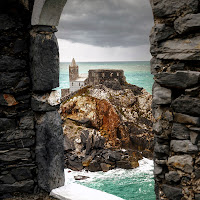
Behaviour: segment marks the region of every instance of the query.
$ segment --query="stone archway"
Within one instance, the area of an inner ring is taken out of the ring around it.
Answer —
[[[199,22],[199,0],[194,0],[177,2],[172,0],[171,2],[165,1],[159,2],[151,0],[151,4],[153,12],[155,24],[150,37],[151,45],[151,52],[153,57],[151,61],[151,71],[154,76],[155,82],[153,88],[153,110],[156,121],[154,125],[155,141],[155,147],[154,155],[155,167],[154,171],[155,177],[155,191],[158,199],[162,198],[167,199],[179,199],[183,197],[188,198],[199,198],[200,189],[198,189],[199,179],[198,175],[199,169],[199,163],[198,159],[200,144],[199,144],[200,106],[198,92],[199,94],[199,80],[200,76],[199,67],[200,51],[198,43],[199,39],[199,35],[197,31],[200,26]],[[40,17],[38,21],[32,21],[33,25],[57,25],[59,20],[58,15],[60,15],[65,2],[61,0],[59,5],[55,9],[51,0],[44,2]],[[58,10],[57,15],[54,20],[50,18],[51,13],[55,12],[54,9]],[[185,177],[191,180],[191,183],[184,182]],[[35,10],[32,20],[38,19],[34,17]]]
[[[51,90],[58,85],[59,63],[59,55],[57,41],[54,33],[66,0],[55,1],[51,0],[15,0],[0,1],[1,7],[0,22],[1,26],[0,39],[4,42],[0,46],[1,50],[0,71],[1,69],[0,80],[1,84],[0,89],[0,127],[1,135],[0,142],[1,180],[0,194],[12,192],[32,192],[37,185],[47,191],[60,186],[64,183],[61,121],[57,112],[57,103]],[[200,149],[200,94],[200,50],[199,46],[200,10],[199,0],[164,1],[151,0],[151,4],[155,22],[150,39],[151,43],[151,51],[153,58],[151,62],[151,71],[155,79],[153,90],[153,111],[156,121],[153,126],[155,134],[155,151],[154,155],[155,165],[155,191],[158,199],[200,199],[200,179],[199,175],[200,167],[199,153]],[[34,177],[39,174],[38,178]]]

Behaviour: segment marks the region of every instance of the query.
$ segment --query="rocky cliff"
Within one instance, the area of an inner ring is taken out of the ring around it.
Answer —
[[[152,96],[143,89],[133,85],[128,84],[116,87],[116,83],[105,84],[107,85],[99,85],[92,87],[86,87],[78,91],[74,96],[62,103],[60,110],[63,121],[64,121],[63,128],[65,136],[65,148],[67,157],[66,162],[68,167],[79,170],[85,167],[89,167],[89,170],[96,171],[95,169],[104,170],[104,166],[107,168],[121,167],[126,168],[132,168],[138,166],[137,160],[143,156],[150,157],[152,156],[153,137],[152,130],[152,125],[153,119],[151,109]],[[97,167],[91,167],[96,161],[100,165]],[[99,160],[95,158],[98,156]]]

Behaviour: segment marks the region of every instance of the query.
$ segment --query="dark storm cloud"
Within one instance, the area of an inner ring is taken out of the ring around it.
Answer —
[[[152,13],[150,5],[149,0],[68,0],[61,17],[60,23],[58,29],[57,37],[61,39],[65,39],[74,42],[89,44],[97,46],[110,47],[121,46],[125,47],[142,45],[149,44],[149,35],[151,28],[153,24],[153,20]]]

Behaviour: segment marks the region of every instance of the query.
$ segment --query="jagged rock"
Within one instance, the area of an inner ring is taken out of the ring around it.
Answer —
[[[174,123],[172,127],[172,138],[174,138],[182,140],[186,140],[190,138],[190,130],[184,125],[176,123]]]
[[[181,188],[174,187],[169,185],[163,184],[162,187],[164,193],[169,200],[179,200],[183,197],[182,190]]]
[[[91,156],[87,156],[82,160],[82,164],[84,167],[88,167],[89,166],[91,162],[94,157],[95,156],[89,155]]]
[[[120,160],[122,161],[118,161],[117,160],[116,165],[118,168],[128,169],[132,169],[132,165],[131,165],[130,161],[126,160],[128,161],[124,160]]]
[[[179,155],[175,156],[169,157],[168,162],[169,165],[175,167],[176,169],[180,169],[188,173],[191,173],[193,170],[193,158],[189,155]]]
[[[41,188],[49,192],[53,189],[64,185],[64,156],[63,137],[62,122],[59,115],[57,111],[53,111],[51,112],[47,112],[38,116],[37,115],[36,132],[36,160],[38,167],[38,183]],[[48,164],[51,163],[51,165]]]
[[[54,34],[53,33],[48,35],[44,34],[37,34],[33,33],[31,33],[31,46],[30,44],[31,50],[30,48],[31,71],[32,83],[33,91],[46,91],[51,90],[59,86],[59,68],[58,47],[57,40]],[[42,43],[43,45],[40,44]]]
[[[189,14],[183,17],[179,17],[179,18],[175,20],[174,25],[175,30],[180,34],[181,34],[191,31],[195,31],[199,30],[200,26],[200,14]]]
[[[186,71],[178,71],[174,73],[169,73],[165,72],[161,73],[155,75],[155,81],[161,85],[162,86],[164,86],[168,88],[173,88],[184,89],[192,86],[198,84],[200,75],[200,72]]]
[[[180,1],[172,0],[171,1],[165,0],[159,1],[155,0],[151,0],[151,4],[153,12],[155,17],[160,17],[162,18],[168,16],[170,17],[171,15],[173,16],[180,15],[180,13],[185,14],[183,15],[190,13],[196,13],[198,10],[198,0],[184,0]]]
[[[65,151],[74,150],[75,148],[74,143],[66,136],[68,135],[64,135],[64,149]]]
[[[76,171],[79,171],[83,169],[83,166],[81,160],[77,159],[73,160],[68,160],[69,168]]]
[[[175,112],[180,113],[182,113],[194,116],[199,116],[200,110],[200,100],[199,98],[195,98],[187,96],[181,95],[181,96],[175,99],[172,103],[172,105],[171,105]]]
[[[87,140],[88,140],[89,132],[88,130],[83,130],[80,137],[81,139],[81,141],[84,147],[86,148]]]
[[[186,124],[190,124],[198,126],[200,126],[200,117],[195,117],[184,114],[178,113],[174,113],[174,121],[179,123]]]
[[[155,83],[154,82],[153,89],[153,102],[158,105],[166,104],[170,104],[171,102],[171,97],[172,93],[171,90],[160,86],[159,84]]]
[[[198,148],[197,146],[192,144],[190,140],[171,140],[170,147],[172,151],[176,152],[189,153],[193,153],[198,152]]]
[[[90,172],[91,171],[92,172],[101,171],[101,167],[99,162],[95,160],[92,160],[90,163],[88,168]]]
[[[179,174],[177,173],[179,172],[174,171],[170,171],[170,172],[165,174],[165,179],[169,182],[176,182],[180,181],[180,177],[181,178]]]
[[[101,163],[100,165],[103,172],[105,172],[109,171],[109,170],[111,166],[111,165],[105,163]]]

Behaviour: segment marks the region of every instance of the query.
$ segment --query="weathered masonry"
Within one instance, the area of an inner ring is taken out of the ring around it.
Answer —
[[[51,0],[1,0],[0,6],[0,107],[0,196],[15,192],[36,192],[40,189],[48,191],[64,184],[63,141],[61,120],[57,110],[59,106],[51,89],[58,87],[59,63],[59,55],[57,41],[54,33],[66,0]],[[155,83],[153,87],[153,110],[156,121],[154,125],[155,139],[155,151],[154,155],[155,165],[155,191],[158,199],[200,199],[200,77],[200,0],[166,1],[151,0],[155,23],[151,35],[151,51],[153,58],[151,62],[151,71],[155,76]]]

